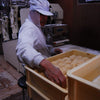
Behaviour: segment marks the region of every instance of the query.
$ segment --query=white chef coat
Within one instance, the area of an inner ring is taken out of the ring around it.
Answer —
[[[26,19],[25,23],[22,25],[19,31],[18,42],[16,48],[16,52],[17,56],[20,61],[20,62],[25,63],[32,67],[35,65],[38,66],[43,59],[45,59],[45,58],[50,56],[50,52],[46,44],[46,41],[44,35],[39,27],[38,27],[32,22],[28,19]]]

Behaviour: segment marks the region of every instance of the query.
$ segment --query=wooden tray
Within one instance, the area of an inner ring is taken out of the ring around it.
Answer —
[[[100,100],[100,55],[97,56],[90,60],[88,62],[81,65],[73,69],[67,73],[68,75],[68,86],[69,100]]]
[[[52,82],[45,77],[41,74],[34,70],[26,66],[25,66],[27,78],[27,84],[29,89],[29,95],[32,96],[32,92],[30,92],[30,91],[34,90],[35,91],[46,100],[67,100],[66,97],[68,94],[68,87],[65,89]],[[66,57],[73,55],[73,54],[76,55],[80,55],[84,57],[87,57],[92,58],[96,55],[91,54],[76,50],[72,50],[70,51],[56,55],[57,56],[53,56],[47,59],[51,62],[58,59],[58,58],[62,58],[68,56]]]

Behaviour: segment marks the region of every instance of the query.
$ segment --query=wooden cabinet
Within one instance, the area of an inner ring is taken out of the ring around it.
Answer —
[[[100,43],[100,28],[99,30],[100,26],[100,2],[83,3],[80,3],[79,0],[56,0],[57,1],[54,3],[59,3],[62,8],[63,8],[64,12],[64,16],[63,23],[64,23],[68,24],[69,28],[70,34],[71,43],[74,44],[90,48],[98,50],[100,50],[100,46],[97,44]],[[50,0],[51,3],[54,0]]]

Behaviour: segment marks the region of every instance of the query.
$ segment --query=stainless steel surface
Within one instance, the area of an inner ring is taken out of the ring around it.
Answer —
[[[93,54],[98,55],[100,54],[100,51],[91,49],[89,48],[79,46],[70,44],[66,44],[68,45],[58,46],[60,47],[54,47],[56,48],[60,48],[60,49],[64,51],[62,52],[64,52],[75,49],[78,50],[89,53]]]

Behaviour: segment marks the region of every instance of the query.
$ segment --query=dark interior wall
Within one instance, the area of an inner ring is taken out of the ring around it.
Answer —
[[[90,48],[98,50],[100,50],[100,45],[99,47],[100,39],[100,2],[84,3],[79,3],[79,0],[56,0],[55,3],[59,3],[62,8],[63,8],[64,12],[64,18],[63,23],[65,23],[69,25],[70,37],[72,45],[73,44],[74,44]],[[54,2],[54,0],[49,0],[50,2]]]
[[[100,24],[100,3],[91,3],[89,4],[77,4],[75,5],[73,25],[71,37],[72,43],[80,45],[94,49],[100,50],[100,46],[97,44],[100,43],[100,28],[99,30]]]

